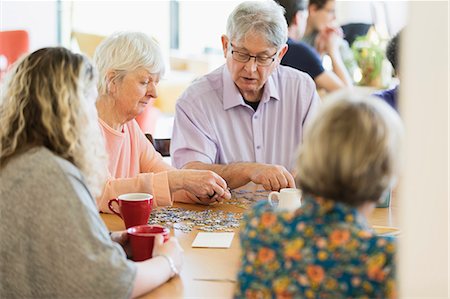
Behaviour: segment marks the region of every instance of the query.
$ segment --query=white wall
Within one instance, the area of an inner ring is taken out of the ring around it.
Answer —
[[[221,35],[226,33],[226,24],[228,16],[232,11],[241,1],[232,0],[224,1],[203,1],[184,1],[180,2],[180,50],[189,53],[201,53],[207,47],[221,51],[222,47],[221,42]]]
[[[140,31],[156,38],[165,50],[169,50],[169,27],[170,23],[169,14],[169,1],[73,1],[71,4],[73,10],[71,23],[72,23],[72,30],[77,31],[102,35],[106,36],[118,31]]]
[[[108,35],[115,31],[124,30],[134,30],[141,31],[154,36],[159,40],[163,48],[169,50],[169,1],[78,1],[63,1],[63,38],[64,44],[68,45],[67,38],[70,34],[70,26],[73,25],[73,30],[104,35]],[[220,35],[225,33],[226,21],[228,15],[237,4],[242,1],[237,0],[193,1],[182,0],[180,4],[180,44],[181,50],[191,53],[202,53],[205,47],[221,49]],[[46,46],[53,46],[57,44],[56,19],[56,0],[38,1],[31,0],[25,1],[0,0],[1,14],[0,30],[25,29],[30,33],[31,50]],[[337,22],[343,24],[350,22],[373,22],[372,18],[370,1],[348,1],[336,0]],[[388,18],[392,28],[392,33],[396,33],[406,22],[406,13],[407,1],[375,1],[375,7],[382,8],[382,3],[386,2]],[[69,12],[72,7],[74,12]]]
[[[400,222],[402,232],[399,251],[400,298],[449,298],[449,196],[448,192],[449,176],[448,170],[449,162],[449,124],[448,120],[449,110],[449,85],[448,2],[410,1],[410,21],[408,25],[401,54],[401,84],[400,111],[405,123],[407,134],[405,153],[405,172],[401,181],[400,200]]]
[[[47,46],[57,46],[57,17],[56,10],[57,8],[55,0],[47,1],[2,1],[0,3],[0,30],[15,30],[22,29],[28,31],[30,39],[30,51]]]
[[[409,1],[350,1],[336,0],[336,20],[338,24],[343,25],[349,23],[366,23],[373,24],[387,22],[389,25],[388,33],[392,35],[396,34],[400,29],[404,27],[408,20],[408,14],[407,16]]]

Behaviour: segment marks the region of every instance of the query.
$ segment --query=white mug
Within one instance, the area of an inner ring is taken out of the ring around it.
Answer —
[[[299,189],[293,188],[285,188],[280,190],[280,192],[271,192],[268,197],[268,200],[271,205],[274,206],[273,199],[275,195],[278,199],[278,205],[277,209],[280,210],[284,210],[293,211],[300,207],[301,205],[301,192]]]

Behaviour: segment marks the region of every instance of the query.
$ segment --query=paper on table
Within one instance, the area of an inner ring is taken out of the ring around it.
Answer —
[[[232,240],[234,236],[234,233],[232,232],[212,233],[214,232],[199,232],[196,237],[192,244],[192,247],[198,247],[221,248],[229,248],[231,245]]]

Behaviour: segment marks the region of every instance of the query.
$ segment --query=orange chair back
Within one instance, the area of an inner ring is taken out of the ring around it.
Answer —
[[[6,67],[7,67],[14,63],[18,58],[24,54],[28,53],[29,49],[29,37],[27,31],[21,30],[16,30],[12,31],[0,31],[0,55],[3,55],[6,59],[7,63]]]

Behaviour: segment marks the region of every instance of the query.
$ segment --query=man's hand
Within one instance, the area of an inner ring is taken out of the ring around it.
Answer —
[[[197,161],[193,161],[185,165],[185,168],[194,169],[208,169],[217,173],[226,180],[228,186],[232,189],[238,188],[252,181],[256,184],[261,184],[267,190],[272,190],[277,191],[283,188],[295,188],[295,182],[293,177],[283,166],[250,162],[239,162],[227,164],[209,164]],[[218,194],[219,198],[229,199],[231,196],[228,189],[225,196]],[[210,193],[209,195],[216,195]],[[200,196],[201,199],[204,196]]]
[[[255,164],[251,166],[249,177],[251,181],[257,184],[261,184],[264,188],[266,190],[278,191],[283,188],[295,188],[295,181],[291,173],[282,166],[278,165],[260,164]]]

